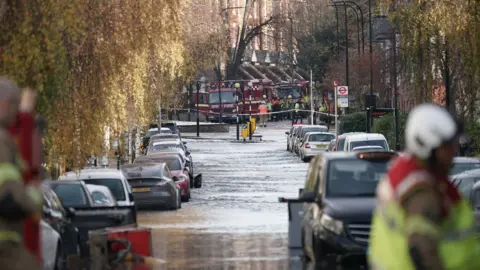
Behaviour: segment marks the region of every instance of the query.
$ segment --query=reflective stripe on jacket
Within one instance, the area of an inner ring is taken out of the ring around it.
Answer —
[[[261,114],[266,114],[268,112],[268,108],[267,107],[265,104],[263,104],[259,106],[259,110]]]
[[[433,179],[433,174],[426,178],[427,171],[418,165],[415,159],[408,157],[399,157],[394,163],[385,178],[379,184],[377,190],[377,206],[372,221],[368,259],[372,269],[405,270],[415,269],[409,253],[408,239],[411,235],[416,234],[428,235],[438,240],[439,246],[439,254],[446,269],[480,269],[480,246],[476,239],[474,215],[469,203],[459,197],[452,185],[452,191],[441,195],[447,196],[451,202],[445,212],[444,221],[440,224],[435,224],[421,215],[409,215],[402,206],[400,202],[403,196],[410,196],[420,184],[428,188],[437,188],[432,182],[426,186],[426,181],[448,181],[444,179]]]

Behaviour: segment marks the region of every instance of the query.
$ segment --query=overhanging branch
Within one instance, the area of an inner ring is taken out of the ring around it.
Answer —
[[[244,40],[245,44],[248,44],[252,39],[258,35],[259,35],[263,28],[263,27],[268,25],[273,21],[274,17],[272,15],[269,19],[263,22],[249,30],[246,34]]]

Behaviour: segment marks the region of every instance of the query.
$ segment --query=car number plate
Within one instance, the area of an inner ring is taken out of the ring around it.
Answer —
[[[151,190],[151,188],[132,188],[132,191],[135,192],[150,192]]]
[[[319,148],[326,148],[326,145],[321,144],[317,144],[316,147]]]

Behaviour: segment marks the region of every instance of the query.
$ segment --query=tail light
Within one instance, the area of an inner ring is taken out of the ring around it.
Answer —
[[[311,148],[309,143],[306,143],[305,146],[305,148],[309,148],[307,149]]]

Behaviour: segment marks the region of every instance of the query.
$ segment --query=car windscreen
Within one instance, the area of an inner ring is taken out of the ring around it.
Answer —
[[[85,183],[95,185],[100,185],[109,188],[113,196],[114,196],[117,201],[122,201],[126,200],[124,188],[121,180],[119,179],[82,179]]]
[[[156,130],[151,130],[147,131],[146,135],[144,136],[146,137],[150,137],[159,133],[158,130],[159,129],[154,129]]]
[[[165,127],[168,128],[173,131],[175,128],[175,123],[162,123],[161,127]]]
[[[457,174],[470,170],[476,169],[480,169],[480,163],[471,163],[460,162],[456,163],[453,163],[453,166],[450,171],[450,175],[454,175]]]
[[[64,207],[88,207],[89,203],[84,191],[83,187],[79,184],[57,184],[52,188],[60,199]]]
[[[170,129],[166,128],[162,128],[160,132],[162,134],[172,134],[172,131]]]
[[[367,140],[363,141],[355,141],[350,143],[350,149],[354,149],[355,147],[366,146],[379,146],[386,150],[388,149],[388,146],[385,140]]]
[[[157,144],[152,146],[151,151],[159,151],[171,149],[178,149],[178,148],[182,149],[180,144],[173,144],[175,143],[170,144],[164,143],[166,144]]]
[[[309,141],[317,141],[326,142],[326,141],[330,142],[335,136],[331,134],[313,134],[309,136]]]
[[[326,196],[333,197],[353,197],[357,196],[370,197],[375,197],[376,189],[378,183],[385,173],[386,173],[389,161],[388,159],[374,160],[375,161],[358,159],[338,159],[329,162],[327,176]]]
[[[94,201],[96,203],[100,205],[112,205],[113,203],[109,197],[108,197],[103,193],[99,191],[92,191],[91,194],[92,198]]]

